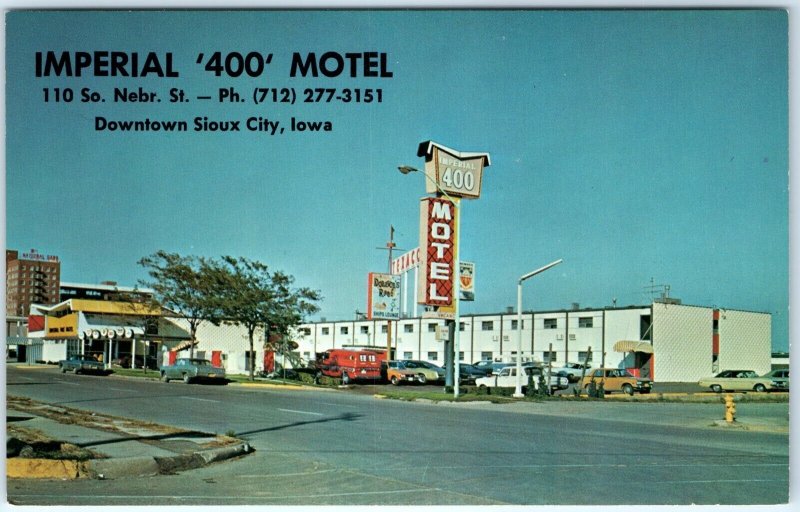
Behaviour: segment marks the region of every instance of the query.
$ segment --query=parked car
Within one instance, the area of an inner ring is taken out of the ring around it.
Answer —
[[[176,360],[175,364],[160,367],[160,376],[162,381],[167,382],[173,379],[182,379],[186,384],[196,381],[206,380],[226,383],[225,374],[225,369],[218,367],[214,367],[211,362],[205,359],[198,359],[182,358]]]
[[[726,370],[711,378],[702,379],[697,383],[701,387],[708,387],[714,392],[719,393],[723,391],[750,391],[763,392],[772,389],[772,379],[767,377],[759,377],[755,371],[749,370]]]
[[[785,369],[776,369],[769,372],[762,377],[769,378],[772,382],[772,389],[778,391],[789,391],[789,368]]]
[[[408,369],[415,370],[425,378],[419,383],[432,382],[441,382],[445,380],[445,370],[441,367],[427,361],[413,360],[403,360],[403,362]]]
[[[645,394],[650,393],[652,386],[651,379],[637,378],[624,369],[612,368],[598,368],[587,374],[580,382],[580,388],[586,390],[589,388],[592,383],[598,386],[602,383],[605,392],[621,391],[629,395],[633,395],[635,391]]]
[[[549,389],[551,394],[556,391],[561,390],[566,390],[569,386],[569,379],[565,376],[557,374],[551,371],[549,381]],[[546,375],[546,369],[537,365],[528,367],[531,368],[530,373],[536,378],[542,375]]]
[[[576,382],[589,373],[591,366],[590,364],[571,363],[566,363],[561,367],[551,369],[551,373],[563,376],[568,378],[569,382]]]
[[[459,363],[459,381],[463,383],[475,383],[476,379],[478,378],[487,376],[488,374],[486,370],[479,368],[474,365],[463,363]]]
[[[477,387],[484,387],[488,388],[495,387],[516,387],[517,377],[517,370],[516,366],[508,366],[503,368],[497,373],[475,379]],[[528,385],[528,378],[534,372],[532,367],[522,368],[522,391],[524,392]],[[533,378],[534,389],[538,389],[538,378]]]
[[[386,379],[393,385],[398,385],[402,382],[419,382],[424,384],[427,380],[423,374],[414,369],[407,368],[404,361],[391,360],[380,363],[382,364],[382,372],[385,370]]]
[[[480,370],[484,371],[487,375],[500,372],[499,371],[503,368],[514,365],[514,363],[507,362],[487,361],[481,361],[472,365]]]
[[[64,373],[71,371],[76,374],[83,373],[93,373],[105,375],[111,372],[107,371],[102,362],[92,357],[88,356],[72,355],[68,359],[59,361],[59,367],[61,372]]]

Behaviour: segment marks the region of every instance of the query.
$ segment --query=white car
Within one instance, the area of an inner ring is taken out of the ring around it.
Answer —
[[[584,375],[589,373],[591,366],[590,364],[570,363],[565,363],[561,368],[551,368],[551,374],[567,377],[570,382],[576,382],[581,379]]]
[[[516,378],[517,380],[516,366],[509,366],[501,369],[498,373],[476,379],[476,385],[479,387],[516,387]],[[529,377],[533,377],[533,385],[538,391],[540,368],[529,366],[523,366],[522,384],[523,388],[527,387]],[[549,386],[551,391],[562,389],[568,388],[568,381],[566,377],[562,377],[555,375],[551,375]]]

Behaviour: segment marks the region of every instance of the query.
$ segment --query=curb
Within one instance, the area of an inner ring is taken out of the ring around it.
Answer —
[[[192,453],[167,457],[134,457],[111,459],[96,459],[84,462],[68,460],[34,459],[15,458],[7,459],[7,477],[25,479],[54,479],[69,480],[81,478],[104,479],[150,476],[200,468],[206,465],[248,453],[252,450],[249,443],[244,442],[235,445],[200,451]]]
[[[70,460],[35,459],[11,458],[6,462],[7,474],[7,478],[52,479],[70,480],[85,477],[87,473],[86,463]]]

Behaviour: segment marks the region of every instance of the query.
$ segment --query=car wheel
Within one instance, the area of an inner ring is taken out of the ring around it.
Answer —
[[[629,384],[624,384],[622,387],[622,391],[626,394],[631,396],[634,394],[634,390],[632,386]]]
[[[161,372],[160,378],[162,382],[168,383],[170,380],[168,376],[167,376],[165,372]]]
[[[72,371],[73,373],[77,375],[80,371],[79,368],[74,368]]]
[[[67,370],[65,369],[67,368],[61,367],[61,373],[66,373]]]
[[[715,393],[720,393],[722,392],[722,388],[720,385],[716,384],[712,385],[711,384],[710,389]]]
[[[321,372],[317,372],[315,375],[314,382],[315,384],[319,385],[321,381],[322,374]]]
[[[399,379],[396,377],[398,376],[392,376],[390,382],[391,380],[391,384],[397,386],[399,383]]]
[[[191,377],[187,374],[183,374],[182,378],[184,383],[189,384],[191,381]]]
[[[426,379],[425,375],[421,374],[419,374],[418,377],[418,382],[423,385],[426,384]]]
[[[766,388],[764,384],[759,383],[754,386],[753,390],[760,393],[766,391]]]

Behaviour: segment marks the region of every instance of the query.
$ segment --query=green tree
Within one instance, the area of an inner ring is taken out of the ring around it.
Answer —
[[[321,298],[320,292],[307,288],[293,288],[294,277],[279,271],[270,271],[266,264],[241,257],[224,256],[221,262],[215,262],[212,272],[214,285],[220,308],[224,316],[224,322],[242,326],[247,330],[251,357],[254,353],[255,333],[261,327],[265,332],[265,343],[272,333],[284,337],[288,335],[291,328],[299,324],[305,315],[313,313],[319,310],[316,304]],[[251,358],[249,374],[250,380],[254,379],[254,362]]]
[[[154,297],[160,306],[174,313],[177,317],[185,319],[189,325],[191,340],[190,357],[194,357],[194,347],[197,330],[201,322],[208,321],[218,326],[221,321],[221,311],[219,299],[215,295],[214,269],[218,266],[213,260],[194,256],[183,256],[161,250],[149,256],[142,258],[138,263],[147,269],[151,281],[139,280],[140,284],[155,291]]]

